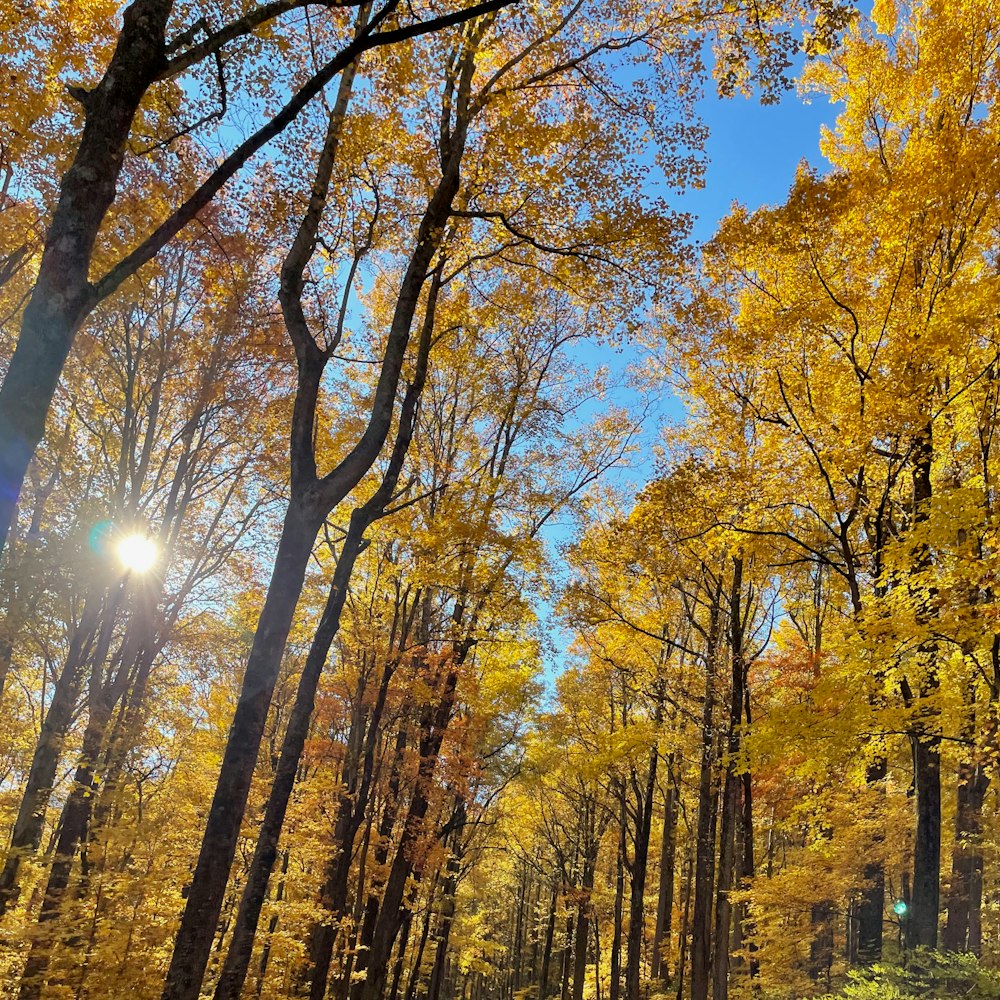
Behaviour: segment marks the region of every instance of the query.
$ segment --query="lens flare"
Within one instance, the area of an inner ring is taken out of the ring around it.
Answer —
[[[124,537],[117,542],[116,549],[117,557],[125,569],[131,572],[144,573],[148,571],[155,565],[158,555],[157,546],[153,540],[143,535],[133,534]]]
[[[93,526],[88,535],[88,542],[90,547],[93,552],[104,557],[108,552],[110,543],[114,536],[115,531],[115,527],[112,521],[108,520],[103,520],[98,522]]]

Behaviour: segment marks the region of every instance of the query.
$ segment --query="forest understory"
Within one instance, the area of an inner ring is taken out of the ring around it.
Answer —
[[[557,0],[83,0],[0,3],[0,1000],[914,1000],[919,997],[1000,1000],[1000,445],[1000,2],[996,0]],[[779,205],[731,205],[711,239],[696,242],[683,197],[706,178],[706,90],[725,100],[824,102],[831,126],[801,136],[804,158]]]

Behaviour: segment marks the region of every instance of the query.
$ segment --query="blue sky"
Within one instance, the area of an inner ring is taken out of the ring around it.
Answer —
[[[783,202],[801,159],[820,166],[819,138],[822,124],[833,125],[838,109],[824,98],[810,95],[811,103],[807,104],[792,90],[778,105],[761,105],[756,100],[739,97],[724,101],[713,94],[705,95],[700,104],[701,113],[710,130],[707,146],[708,162],[705,188],[687,193],[676,200],[677,206],[699,215],[694,235],[700,242],[710,237],[734,200],[752,208]]]

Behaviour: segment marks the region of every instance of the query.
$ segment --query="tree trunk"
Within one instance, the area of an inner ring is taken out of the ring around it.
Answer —
[[[989,781],[986,769],[979,762],[963,761],[959,771],[951,884],[948,899],[948,910],[943,943],[945,949],[953,951],[968,951],[978,956],[981,951],[981,912],[983,885],[983,856],[980,841],[982,830],[982,809]]]
[[[571,992],[572,957],[572,945],[574,938],[574,917],[571,913],[567,918],[565,934],[565,942],[562,952],[562,966],[560,1000],[570,1000]]]
[[[594,942],[595,974],[595,984],[594,982],[596,1000],[602,1000],[602,986],[600,973],[602,956],[600,937],[600,921],[595,919],[592,922]]]
[[[385,804],[379,825],[377,845],[374,854],[375,867],[381,869],[388,859],[389,841],[400,805],[400,776],[408,739],[406,725],[401,725],[397,733]],[[325,993],[330,957],[335,933],[332,915],[316,923],[311,931],[309,956],[311,991],[310,996],[321,1000]],[[361,918],[358,954],[365,956],[370,948],[379,909],[379,900],[374,884],[369,891]],[[351,993],[350,977],[346,975],[341,995],[344,999]],[[323,898],[327,898],[325,888]]]
[[[279,916],[276,911],[271,917],[268,923],[267,931],[261,953],[258,969],[255,993],[258,998],[262,997],[264,983],[266,978],[273,938],[279,924]],[[282,854],[281,876],[275,894],[275,903],[279,903],[283,900],[290,856],[290,852],[286,849]]]
[[[684,989],[684,978],[687,953],[689,923],[693,891],[692,865],[692,852],[689,848],[683,883],[684,893],[684,904],[679,939],[676,994],[677,1000],[682,1000]]]
[[[865,966],[879,961],[882,952],[883,936],[883,920],[885,900],[885,877],[881,861],[869,861],[865,866],[863,875],[867,884],[862,891],[858,904],[857,919],[857,953],[859,962]],[[877,757],[866,769],[866,782],[870,785],[880,784],[887,776],[887,760],[883,757]]]
[[[575,924],[572,1000],[583,1000],[585,983],[591,908],[590,896],[593,889],[594,871],[588,859],[585,863]]]
[[[310,941],[311,995],[318,997],[325,990],[336,932],[335,921],[345,912],[353,844],[366,811],[373,772],[375,747],[390,682],[397,662],[391,658],[385,664],[376,700],[367,723],[362,755],[361,739],[366,717],[359,691],[348,744],[349,751],[345,766],[346,781],[340,798],[334,835],[335,852],[328,867],[321,899],[329,920],[314,926]],[[323,638],[323,660],[339,624],[340,611],[357,555],[361,552],[364,531],[377,518],[382,516],[396,486],[412,437],[416,407],[425,382],[441,275],[440,268],[435,274],[429,293],[414,377],[405,394],[392,455],[380,486],[366,503],[354,511],[335,574],[334,588],[340,588],[339,606]],[[307,676],[305,670],[301,684],[309,684],[303,696],[309,703],[302,706],[303,721],[295,726],[293,744],[286,739],[287,752],[295,761],[285,788],[280,790],[286,802],[303,747],[322,662]],[[405,606],[399,610],[400,646],[408,629]],[[394,798],[398,786],[398,753],[389,787]],[[373,929],[376,910],[365,909],[365,929]],[[275,819],[275,837],[280,830],[285,807]],[[385,813],[389,817],[388,837],[395,814],[395,805]],[[236,988],[228,996],[237,1000],[240,992]],[[252,929],[248,941],[252,948]]]
[[[335,568],[327,603],[303,668],[253,858],[234,927],[233,936],[215,993],[215,1000],[239,1000],[248,970],[261,909],[277,854],[277,846],[308,731],[320,678],[332,642],[339,629],[339,622],[356,560],[363,547],[364,531],[381,512],[380,497],[354,511]],[[309,206],[285,263],[283,279],[296,288],[309,256],[325,202],[356,73],[356,62],[343,71],[335,103],[330,115],[323,148],[317,167]],[[391,463],[378,493],[391,493],[398,481],[399,461]],[[403,413],[393,459],[399,450],[399,438],[405,435],[404,455],[412,429]],[[282,306],[297,316],[298,294],[291,293]],[[338,815],[338,827],[344,825],[345,813],[354,818],[342,795]],[[368,6],[362,5],[356,18],[356,32],[365,26]],[[348,856],[358,824],[352,824]]]
[[[436,877],[431,885],[427,903],[421,925],[421,931],[417,947],[412,961],[404,1000],[414,1000],[418,983],[421,977],[421,972],[426,945],[428,941],[433,913],[433,903],[436,886]],[[404,926],[407,921],[404,917]],[[401,952],[400,958],[404,957]]]
[[[743,851],[739,874],[742,882],[749,883],[755,874],[752,779],[749,769],[742,774],[742,821]],[[757,947],[753,939],[754,926],[747,904],[742,904],[739,910],[739,918],[741,922],[743,938],[749,940],[748,948],[749,956],[749,974],[752,980],[759,974],[759,961],[756,956]],[[750,726],[749,690],[746,701],[746,722]]]
[[[404,920],[400,932],[396,960],[393,971],[392,981],[388,995],[388,1000],[397,1000],[403,972],[405,965],[406,951],[412,926],[413,909],[411,904],[404,915]]]
[[[445,973],[445,965],[455,910],[455,898],[462,855],[461,838],[464,831],[465,813],[464,802],[458,802],[456,809],[459,818],[453,836],[453,846],[446,865],[446,873],[442,888],[434,961],[429,982],[426,1000],[441,1000],[442,987]]]
[[[937,641],[928,638],[921,645],[921,658],[927,666],[919,684],[918,715],[911,737],[913,757],[916,816],[912,884],[912,904],[907,925],[909,944],[914,947],[936,948],[940,907],[941,781],[940,776],[940,727],[937,708],[923,703],[938,690],[937,660]],[[933,457],[932,425],[929,420],[915,450],[913,481],[913,525],[926,522],[932,497],[931,473]],[[917,620],[927,624],[935,613],[930,593],[922,593],[918,606]],[[932,561],[927,543],[921,542],[916,549],[914,567],[918,572],[927,569]]]
[[[651,976],[666,984],[669,980],[669,960],[674,884],[674,871],[676,847],[676,788],[673,774],[674,762],[672,753],[667,764],[667,787],[664,798],[663,836],[661,842],[659,885],[653,947]]]
[[[321,519],[293,502],[286,510],[281,539],[266,598],[257,627],[198,858],[177,936],[162,1000],[197,1000],[214,938],[281,658]]]
[[[621,980],[621,952],[622,948],[625,870],[624,858],[626,849],[626,824],[627,820],[624,799],[624,786],[620,788],[619,833],[616,861],[616,874],[613,916],[613,930],[611,956],[609,1000],[619,1000]]]
[[[0,636],[0,704],[2,704],[3,696],[6,686],[7,679],[12,662],[13,646],[11,639],[5,636]]]
[[[63,176],[31,297],[25,309],[18,341],[0,390],[0,555],[4,547],[14,518],[17,500],[31,459],[43,435],[49,407],[79,325],[94,305],[89,273],[95,239],[114,198],[132,123],[142,98],[165,65],[165,30],[174,0],[135,0],[125,11],[117,44],[104,76],[92,91],[73,90],[73,94],[84,106],[85,122],[79,147],[68,170]]]
[[[733,908],[729,897],[735,883],[740,777],[737,772],[737,760],[741,746],[745,693],[744,688],[746,673],[743,649],[743,622],[742,599],[743,559],[738,557],[733,559],[733,572],[729,611],[730,651],[731,663],[730,708],[722,800],[722,819],[719,849],[718,876],[715,921],[715,946],[713,968],[713,1000],[727,1000]]]
[[[699,785],[699,799],[691,941],[691,1000],[707,1000],[711,957],[712,898],[714,886],[715,846],[718,794],[715,777],[716,763],[716,743],[714,731],[715,648],[710,648],[706,655],[706,671],[702,726],[702,748]],[[710,645],[714,647],[717,637],[719,611],[717,600],[712,607],[713,622],[710,626]]]
[[[722,795],[722,818],[719,850],[718,879],[716,895],[713,970],[713,1000],[727,1000],[730,957],[730,943],[732,923],[732,907],[729,900],[729,894],[733,888],[735,868],[735,848],[736,814],[738,803],[738,776],[727,768]]]
[[[850,899],[847,905],[845,919],[845,937],[844,956],[848,965],[853,965],[857,963],[857,899]]]
[[[131,684],[144,677],[154,656],[152,609],[145,600],[134,615],[112,666],[106,670],[105,666],[112,638],[116,609],[126,583],[124,579],[106,610],[105,619],[91,657],[91,677],[89,683],[89,714],[73,783],[61,813],[54,856],[38,918],[39,933],[34,937],[23,974],[20,993],[23,1000],[34,1000],[39,994],[56,942],[55,929],[42,932],[45,925],[53,923],[60,914],[77,851],[90,835],[95,797],[110,722],[115,709],[125,696]],[[86,891],[87,869],[85,856],[81,866],[81,883],[77,891],[81,897]]]
[[[539,1000],[547,1000],[550,976],[550,969],[557,909],[557,888],[553,880],[548,917],[546,924],[545,938],[539,982],[538,994]]]
[[[215,992],[215,1000],[239,1000],[248,970],[260,914],[266,895],[268,882],[276,860],[279,838],[307,736],[319,680],[331,644],[339,628],[339,619],[346,597],[347,583],[359,548],[349,533],[337,565],[325,609],[305,662],[292,709],[250,868],[241,898],[226,959]]]
[[[530,882],[530,890],[527,914],[529,925],[529,931],[530,947],[527,970],[527,980],[529,985],[537,984],[539,972],[540,930],[538,923],[538,909],[541,897],[542,883],[533,877]]]
[[[55,853],[38,918],[39,932],[34,936],[22,976],[19,994],[20,1000],[38,1000],[56,941],[55,929],[47,927],[59,917],[78,847],[87,833],[91,814],[96,766],[113,706],[99,698],[91,713],[84,736],[80,759],[74,778],[74,783],[63,809]]]
[[[812,906],[810,916],[812,939],[810,943],[809,974],[811,979],[816,982],[829,977],[834,954],[833,920],[834,910],[831,901],[824,901]]]
[[[521,986],[524,943],[524,915],[527,891],[527,875],[526,866],[522,864],[519,885],[518,898],[514,918],[514,933],[511,954],[511,990],[512,994],[520,990]]]
[[[392,424],[399,381],[415,312],[460,184],[460,167],[465,148],[467,121],[459,114],[442,155],[442,176],[420,220],[417,237],[399,288],[368,423],[354,447],[329,474],[317,481],[314,447],[314,420],[321,376],[328,356],[320,352],[302,316],[300,297],[305,264],[311,256],[319,214],[316,192],[283,267],[279,295],[286,326],[296,348],[299,367],[299,384],[294,406],[291,440],[291,469],[293,500],[287,511],[272,578],[258,624],[201,849],[175,945],[162,1000],[197,1000],[227,883],[273,689],[313,543],[325,516],[358,484],[380,454]],[[474,61],[474,47],[467,50],[462,66],[460,103],[466,111]]]
[[[93,645],[103,602],[92,594],[86,602],[79,624],[74,632],[63,668],[56,682],[55,689],[42,725],[11,836],[11,842],[0,879],[0,918],[17,899],[20,869],[22,862],[39,848],[45,816],[65,738],[80,696],[87,660],[93,653]],[[104,613],[113,615],[113,608],[104,608]]]
[[[908,928],[909,946],[936,948],[940,905],[940,852],[941,804],[939,739],[918,734],[913,739],[914,780],[916,803],[916,822],[912,884],[912,906],[909,913]]]
[[[337,633],[351,575],[363,542],[364,518],[353,517],[338,558],[326,605],[301,674],[295,700],[283,740],[281,751],[247,879],[241,898],[225,963],[214,994],[216,1000],[239,1000],[250,963],[255,935],[269,880],[277,855],[278,842],[308,733],[320,677],[332,643]],[[354,840],[367,802],[367,793],[360,809],[356,808],[349,792],[340,798],[335,834],[338,861],[346,856],[348,869]],[[337,901],[334,912],[339,916],[346,900],[346,872],[343,897]]]
[[[631,884],[626,979],[626,1000],[639,1000],[642,948],[644,941],[644,905],[652,815],[659,753],[655,745],[650,751],[643,797],[638,802]],[[657,688],[657,703],[654,720],[658,731],[662,721],[663,685],[661,680]]]
[[[351,995],[358,1000],[381,1000],[387,974],[388,959],[402,922],[402,903],[406,882],[413,868],[412,847],[422,832],[430,799],[430,784],[436,768],[442,740],[452,716],[460,668],[472,645],[462,642],[453,652],[437,705],[426,713],[421,725],[420,760],[416,784],[393,862],[391,866],[372,933],[370,947],[364,954],[365,961],[357,963],[359,971],[363,968],[367,974]]]

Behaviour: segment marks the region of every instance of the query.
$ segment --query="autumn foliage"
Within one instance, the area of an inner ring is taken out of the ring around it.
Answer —
[[[54,4],[11,2],[0,11],[0,823],[0,996],[5,999],[588,1000],[1000,996],[1000,833],[996,821],[1000,647],[996,484],[999,456],[1000,13],[989,0],[756,3],[485,0],[463,3],[144,0]],[[774,102],[789,85],[836,106],[819,165],[802,163],[782,204],[733,208],[703,247],[669,194],[701,183],[705,132],[697,107],[704,86]],[[655,427],[649,399],[670,391],[684,418]]]

